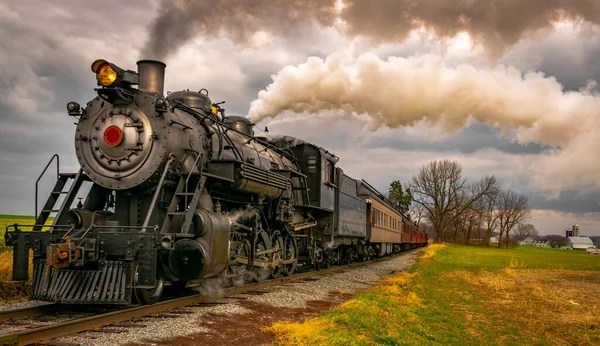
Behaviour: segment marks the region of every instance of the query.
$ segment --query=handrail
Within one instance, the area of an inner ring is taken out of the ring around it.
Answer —
[[[171,153],[168,160],[165,165],[162,175],[159,181],[152,199],[151,203],[147,212],[145,220],[143,225],[144,231],[147,227],[150,221],[158,196],[161,191],[170,166],[176,157]]]
[[[36,181],[35,190],[35,218],[37,219],[39,215],[38,212],[38,194],[39,182],[43,176],[46,172],[50,165],[54,160],[56,157],[56,171],[57,181],[58,181],[60,177],[59,172],[59,156],[58,154],[54,154]]]
[[[203,152],[198,155],[198,152],[194,151],[192,151],[196,153],[196,158],[192,167],[186,178],[184,189],[185,196],[184,194],[185,207],[187,210],[187,203],[188,183],[191,176],[194,171],[194,168],[198,169],[197,163],[198,164],[199,159],[200,160],[201,164],[199,170],[202,175],[204,161],[203,156],[204,152]]]

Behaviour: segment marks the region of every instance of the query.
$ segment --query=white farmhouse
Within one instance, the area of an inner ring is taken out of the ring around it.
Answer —
[[[531,237],[527,237],[527,238],[519,242],[519,245],[523,246],[542,247],[551,247],[549,241],[538,241],[534,239]]]

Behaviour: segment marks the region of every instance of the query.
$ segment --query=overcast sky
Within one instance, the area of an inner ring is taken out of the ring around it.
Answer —
[[[154,19],[167,8],[154,1],[53,1],[51,6],[40,0],[10,0],[0,3],[0,186],[0,214],[33,214],[34,182],[53,153],[61,155],[61,167],[65,172],[78,170],[73,147],[74,119],[67,117],[65,106],[70,100],[84,104],[94,96],[95,79],[88,66],[97,58],[109,60],[124,68],[134,69],[142,51],[148,51],[149,32],[155,27]],[[214,24],[237,29],[221,35],[181,30],[168,35],[183,35],[177,46],[163,54],[167,65],[166,90],[207,88],[213,101],[225,101],[228,114],[247,115],[252,102],[284,67],[301,65],[310,57],[326,58],[332,54],[341,52],[353,58],[370,52],[382,59],[393,57],[409,58],[429,54],[441,57],[448,66],[469,64],[480,69],[494,69],[498,64],[524,71],[537,71],[554,78],[567,90],[577,91],[593,80],[600,80],[600,35],[594,23],[564,22],[524,36],[500,50],[500,57],[492,62],[485,46],[474,46],[466,33],[441,42],[432,35],[413,33],[397,41],[375,42],[356,35],[345,35],[334,25],[323,25],[324,18],[307,19],[284,26],[270,25],[281,34],[244,33],[245,17],[224,17]],[[552,171],[543,173],[543,185],[532,171],[531,162],[538,162],[550,155],[550,148],[542,143],[519,144],[511,133],[471,120],[461,130],[448,134],[438,126],[419,122],[414,125],[391,129],[383,127],[373,131],[370,117],[349,115],[336,110],[309,116],[290,112],[260,122],[258,127],[268,126],[270,133],[292,135],[318,144],[340,156],[339,166],[349,175],[367,180],[384,192],[392,179],[405,182],[430,160],[449,158],[460,162],[468,179],[476,179],[486,174],[496,174],[505,188],[528,194],[533,211],[531,220],[542,234],[563,234],[564,229],[575,223],[581,224],[581,234],[600,235],[600,178],[583,186],[576,184],[552,184]],[[594,155],[581,164],[589,168],[581,177],[596,176]],[[551,167],[564,176],[575,160],[568,160],[562,170],[556,164],[536,167]],[[239,32],[252,38],[252,45],[239,43]],[[46,189],[51,178],[43,180]],[[590,18],[598,17],[600,13],[591,13]],[[260,27],[260,19],[251,24]],[[600,11],[597,6],[589,11]]]

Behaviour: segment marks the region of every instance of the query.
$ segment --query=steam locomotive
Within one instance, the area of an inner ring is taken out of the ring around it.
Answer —
[[[153,304],[161,298],[166,286],[180,288],[212,278],[257,280],[293,274],[299,265],[319,268],[382,256],[427,244],[427,237],[406,217],[394,209],[388,200],[365,181],[353,179],[336,166],[339,158],[322,147],[291,137],[257,137],[253,125],[246,117],[226,115],[220,103],[213,103],[204,88],[198,92],[186,90],[164,94],[165,63],[147,60],[137,61],[137,72],[123,69],[105,60],[97,60],[91,66],[98,83],[97,96],[82,107],[76,102],[67,103],[68,114],[76,118],[75,151],[81,168],[75,174],[57,173],[57,180],[42,210],[38,213],[36,188],[36,225],[11,225],[5,235],[6,244],[13,247],[13,281],[29,281],[30,251],[33,255],[33,282],[30,298],[72,304]],[[90,186],[84,201],[74,202],[86,184]]]

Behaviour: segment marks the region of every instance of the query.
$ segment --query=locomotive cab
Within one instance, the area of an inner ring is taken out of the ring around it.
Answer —
[[[271,140],[271,142],[278,147],[287,149],[292,151],[297,159],[301,172],[307,176],[310,201],[310,205],[329,211],[333,211],[334,207],[334,201],[337,184],[335,172],[335,168],[339,158],[323,148],[313,144],[288,136],[283,136]]]

